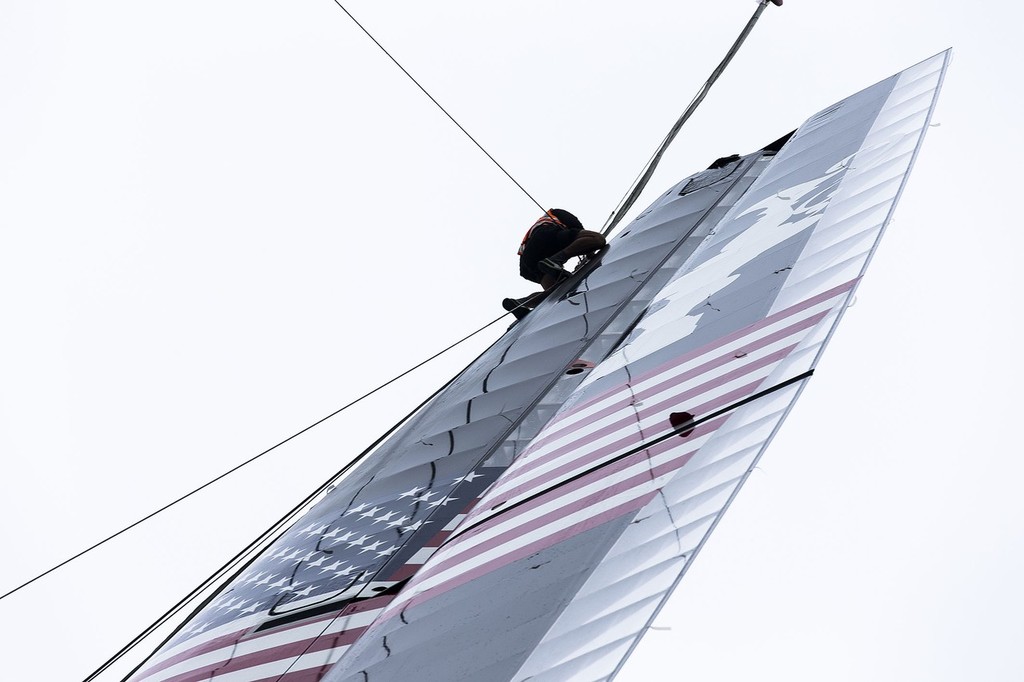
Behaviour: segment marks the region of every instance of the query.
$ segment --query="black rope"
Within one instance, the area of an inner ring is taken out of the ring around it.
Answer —
[[[85,679],[85,682],[93,680],[176,614],[196,597],[262,544],[354,465],[360,461],[401,424],[450,384],[451,380],[429,398],[306,498],[150,625]],[[188,498],[312,429],[464,342],[502,319],[502,315],[440,351],[294,434],[189,492],[1,595],[0,600],[5,598]],[[653,173],[661,157],[682,126],[700,103],[737,51],[770,0],[761,0],[756,11],[726,56],[670,132],[613,214],[602,233],[607,235],[636,200]],[[333,1],[434,104],[541,210],[546,210],[373,36],[338,0]],[[694,426],[767,393],[809,376],[809,372],[699,420],[686,424],[576,476],[572,480],[651,446]],[[235,579],[256,557],[254,556],[234,573],[228,581]],[[197,613],[217,595],[217,589],[193,613]],[[129,673],[129,677],[145,664],[148,657]],[[499,513],[505,512],[529,500],[522,500]]]
[[[413,76],[412,76],[354,16],[343,6],[339,0],[334,0],[335,3],[384,53],[466,136],[542,211],[547,210],[475,139]]]
[[[76,559],[93,550],[182,501],[274,450],[359,402],[458,345],[502,319],[503,315],[441,351],[360,397],[264,451],[247,460],[115,533],[105,538],[1,595],[0,600],[5,598]],[[545,210],[537,200],[483,147],[368,31],[338,0],[334,0],[341,10],[345,12],[352,20],[445,115],[528,197],[543,211]]]
[[[451,383],[453,378],[435,392],[378,438],[361,453],[328,479],[246,547],[227,562],[144,630],[85,679],[83,682],[90,682],[129,652],[159,627],[175,615],[196,597],[264,543],[268,538],[295,518],[306,506],[370,453],[382,442]],[[196,607],[190,618],[197,614],[222,591],[224,586],[238,577],[259,556],[254,556],[225,581],[222,586]],[[180,630],[181,624],[148,656],[126,675],[125,681],[145,665],[148,660]]]
[[[607,236],[637,199],[648,183],[663,155],[681,128],[703,100],[712,86],[738,51],[769,2],[781,6],[783,0],[760,0],[756,10],[726,55],[690,103],[687,108],[673,126],[661,144],[652,156],[643,170],[634,181],[630,189],[610,215],[608,221],[602,231],[603,235]]]
[[[95,549],[177,504],[289,442],[398,380],[483,331],[505,317],[504,313],[497,318],[440,351],[338,409],[267,449],[243,462],[127,526],[12,589],[0,596],[0,601],[76,559]]]

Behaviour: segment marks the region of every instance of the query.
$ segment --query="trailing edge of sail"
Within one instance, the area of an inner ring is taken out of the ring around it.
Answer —
[[[606,680],[614,676],[713,529],[794,402],[861,278],[901,191],[928,123],[949,57],[949,50],[823,110],[783,141],[744,157],[727,158],[670,189],[614,239],[600,261],[569,281],[499,340],[180,629],[131,679],[153,682],[306,680],[396,682],[400,680],[499,681]],[[695,426],[672,435],[673,427],[688,418]]]

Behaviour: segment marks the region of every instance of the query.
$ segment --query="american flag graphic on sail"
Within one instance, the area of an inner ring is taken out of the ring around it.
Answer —
[[[464,517],[466,510],[495,478],[499,470],[487,467],[462,475],[405,487],[386,497],[323,512],[292,528],[194,617],[131,680],[135,682],[196,682],[200,680],[280,680],[291,682],[318,680],[393,598],[392,590],[416,571]]]
[[[713,435],[730,417],[727,408],[768,387],[774,371],[820,324],[830,324],[857,281],[851,281],[795,305],[675,359],[556,415],[529,447],[496,482],[451,537],[386,609],[386,616],[423,601],[612,519],[639,510]],[[673,429],[668,416],[683,409],[698,421],[692,432],[628,454],[639,446]],[[724,410],[724,414],[701,423],[701,416]]]
[[[146,682],[267,681],[403,682],[413,678],[451,681],[611,679],[707,538],[789,411],[852,296],[889,217],[919,145],[949,55],[939,55],[819,113],[796,132],[710,176],[700,173],[667,192],[614,241],[599,263],[561,296],[548,298],[460,375],[404,432],[310,512],[188,622],[133,679]]]

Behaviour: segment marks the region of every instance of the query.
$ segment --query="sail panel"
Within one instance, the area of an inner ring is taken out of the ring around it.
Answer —
[[[609,679],[627,655],[715,525],[792,405],[802,384],[797,382],[737,405],[813,368],[866,265],[913,161],[947,57],[941,55],[817,113],[785,141],[741,158],[724,159],[671,187],[612,240],[609,249],[507,332],[197,613],[146,664],[134,680],[188,682],[201,679],[310,681],[440,679],[449,681]],[[670,412],[710,416],[685,435],[648,443],[671,428]]]
[[[214,669],[234,670],[233,677],[241,680],[265,666],[284,665],[290,677],[310,658],[276,646],[262,633],[287,619],[288,628],[305,621],[316,622],[329,613],[333,623],[320,635],[297,629],[304,637],[296,647],[319,651],[329,639],[343,642],[329,649],[336,654],[348,649],[348,639],[366,625],[353,625],[336,632],[334,627],[362,604],[376,603],[419,570],[481,493],[515,459],[585,377],[596,360],[604,357],[634,322],[666,280],[665,263],[680,264],[704,236],[701,226],[733,185],[748,187],[753,178],[743,174],[749,163],[717,184],[682,197],[667,192],[660,202],[676,208],[612,241],[611,249],[585,273],[562,286],[525,319],[516,324],[351,473],[179,629],[169,642],[148,660],[133,680],[164,680],[168,661],[175,661],[174,682],[208,679]],[[246,657],[242,644],[259,650],[259,656]],[[318,679],[315,665],[309,674]]]
[[[863,91],[814,118],[810,135],[799,129],[658,293],[624,342],[592,371],[529,446],[495,482],[455,532],[388,607],[347,657],[329,673],[327,680],[398,680],[402,657],[423,657],[427,652],[397,647],[402,629],[435,617],[434,627],[444,629],[431,643],[460,642],[466,633],[457,608],[461,594],[504,591],[498,576],[529,561],[534,576],[558,580],[558,572],[548,567],[549,558],[607,547],[601,562],[574,593],[581,569],[566,577],[560,598],[550,603],[549,619],[534,618],[528,625],[548,630],[511,680],[606,679],[615,671],[703,544],[799,395],[802,382],[784,384],[812,368],[849,300],[901,188],[928,115],[907,113],[898,75]],[[696,427],[691,434],[642,449],[643,442],[668,431],[668,412],[687,409],[699,417],[781,385],[778,389]],[[504,628],[528,627],[504,611],[489,622],[486,636],[502,640]],[[918,120],[917,139],[908,155],[905,131],[893,136],[893,121]],[[845,239],[812,240],[817,231],[830,232],[832,212],[845,231]],[[637,550],[650,544],[675,554],[654,553],[645,563]],[[443,619],[430,604],[438,599],[450,607]],[[869,226],[850,224],[850,215],[871,217]],[[890,115],[887,102],[895,95],[898,111]],[[934,74],[946,60],[942,54],[933,60]],[[572,565],[584,566],[591,562],[580,553]],[[618,571],[601,570],[606,558]],[[588,636],[570,635],[581,627]]]
[[[593,632],[597,618],[607,626],[604,638],[639,640],[682,576],[756,463],[801,391],[802,382],[740,408],[635,518],[608,556],[637,558],[636,562],[617,560],[616,571],[596,571],[580,592],[589,598],[571,603],[515,679],[573,679],[545,673],[576,657],[589,661],[600,637],[582,641],[570,654],[560,632],[584,621]],[[947,51],[899,75],[862,144],[864,152],[853,155],[814,231],[828,234],[834,225],[860,213],[864,219],[853,230],[859,234],[841,241],[809,238],[804,257],[798,260],[774,306],[792,305],[796,296],[803,298],[851,277],[860,278],[910,170],[911,161],[922,140],[948,57]],[[778,383],[813,367],[847,304],[845,295],[821,319],[814,330],[766,383]],[[615,618],[598,616],[601,602],[622,600],[623,576],[638,574],[666,563],[675,564],[676,572],[661,572],[645,583],[646,591],[634,597],[646,607],[649,618],[637,627]],[[624,657],[600,670],[588,665],[588,679],[610,679],[622,664]],[[909,155],[906,147],[911,135],[904,129],[895,137],[891,120],[915,120],[916,129]],[[794,196],[772,184],[773,168],[759,178],[758,186],[775,190],[775,196],[790,202]],[[637,554],[639,549],[649,544],[663,548],[667,542],[674,547],[673,557]],[[735,212],[738,218],[754,210],[768,216],[776,213],[764,200],[750,208],[738,203]],[[783,149],[776,161],[781,165],[798,156],[798,148]],[[842,127],[839,104],[828,115]],[[905,96],[908,89],[920,90],[913,98]],[[864,212],[863,204],[872,203],[873,211]],[[827,131],[828,127],[817,120],[815,127]],[[898,181],[892,181],[894,167],[899,170]],[[650,598],[659,589],[661,599]],[[908,112],[910,101],[918,108]],[[806,208],[809,201],[794,204]]]

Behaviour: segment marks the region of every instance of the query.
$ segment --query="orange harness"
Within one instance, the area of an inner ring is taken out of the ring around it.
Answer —
[[[521,256],[530,237],[535,228],[541,225],[554,223],[563,229],[567,227],[553,214],[548,210],[544,215],[533,224],[526,233],[522,241],[517,253]]]

